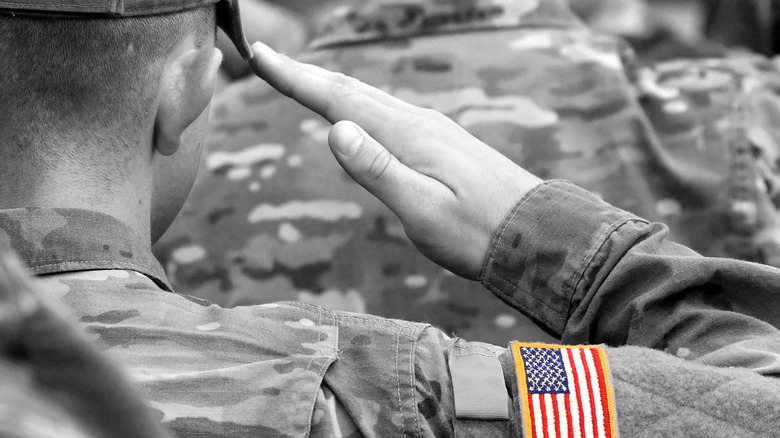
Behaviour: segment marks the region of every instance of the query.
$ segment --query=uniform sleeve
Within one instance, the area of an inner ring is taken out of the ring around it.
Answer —
[[[526,196],[496,235],[483,271],[483,283],[506,301],[532,317],[568,344],[605,344],[605,375],[610,375],[619,434],[634,437],[675,436],[697,437],[772,436],[780,409],[780,380],[776,378],[777,336],[772,309],[778,305],[772,289],[779,279],[780,270],[731,260],[705,258],[684,247],[667,241],[665,227],[644,221],[598,200],[587,192],[563,181],[547,182]],[[350,424],[342,428],[367,436],[388,436],[400,429],[409,436],[558,436],[546,432],[570,425],[552,416],[528,419],[528,379],[521,374],[515,350],[450,338],[433,327],[367,316],[339,314],[339,358],[325,374],[324,384],[334,394]],[[591,366],[585,356],[582,363],[575,363],[571,382],[578,382],[583,395],[597,387],[586,380]],[[588,427],[586,411],[582,411],[578,428]],[[530,423],[537,435],[525,433]]]
[[[109,436],[119,438],[141,437],[162,438],[170,436],[159,423],[125,373],[114,361],[105,357],[80,330],[66,310],[50,300],[35,283],[29,280],[22,264],[0,240],[0,437],[86,437]]]
[[[568,344],[605,344],[611,346],[633,345],[663,351],[687,360],[718,367],[737,366],[770,376],[780,373],[780,337],[778,333],[780,298],[780,272],[775,268],[728,259],[706,258],[685,247],[666,240],[668,228],[659,224],[652,224],[603,202],[587,192],[563,181],[550,181],[538,187],[523,199],[496,234],[482,271],[482,283],[503,300],[527,315]]]

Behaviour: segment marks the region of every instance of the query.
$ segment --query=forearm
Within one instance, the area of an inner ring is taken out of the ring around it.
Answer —
[[[780,396],[780,380],[739,368],[719,368],[689,361],[647,348],[624,346],[605,348],[609,379],[614,396],[615,418],[620,436],[639,437],[678,436],[706,438],[744,436],[774,436]],[[425,432],[442,431],[452,427],[463,436],[522,436],[528,420],[524,408],[523,382],[517,380],[517,363],[510,349],[502,350],[482,344],[447,339],[440,331],[431,328],[423,332],[417,342],[415,364],[416,397],[414,405],[427,407],[418,413],[418,422]],[[494,405],[508,399],[507,419],[489,415],[464,414],[462,403],[478,402],[482,407]],[[504,374],[505,388],[489,384],[484,378],[489,374],[483,362],[491,351],[497,352]],[[573,409],[567,419],[563,414],[568,411],[559,407],[554,411],[559,414],[542,422],[540,436],[556,436],[551,433],[545,435],[545,428],[566,430],[571,421],[579,419]],[[478,358],[482,372],[471,372],[472,385],[464,385],[462,379],[455,379],[455,375],[463,375],[463,369],[453,362],[453,356]],[[582,387],[581,400],[594,396],[594,390]],[[580,426],[593,425],[585,416]],[[539,427],[539,423],[531,423],[532,427]],[[439,390],[429,391],[434,386]]]
[[[666,227],[649,223],[599,201],[584,191],[560,182],[544,184],[524,198],[496,236],[483,270],[482,281],[490,290],[562,338],[565,343],[605,343],[609,345],[637,345],[671,352],[687,359],[720,366],[738,365],[770,374],[779,369],[775,364],[780,345],[777,328],[779,316],[772,313],[780,303],[774,286],[780,283],[780,271],[768,267],[725,259],[705,258],[684,247],[665,240]]]

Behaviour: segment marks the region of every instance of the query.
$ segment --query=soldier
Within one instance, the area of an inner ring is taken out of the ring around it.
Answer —
[[[178,436],[455,436],[616,436],[618,428],[628,436],[770,436],[774,431],[780,384],[770,376],[777,374],[776,269],[730,260],[705,258],[665,239],[665,230],[603,202],[582,189],[562,181],[543,182],[438,113],[412,105],[349,78],[278,55],[259,43],[249,52],[239,36],[232,3],[211,5],[174,3],[76,4],[79,18],[70,18],[74,4],[1,4],[14,15],[0,19],[3,83],[0,176],[0,240],[9,242],[45,286],[48,294],[68,304],[111,356],[125,363],[165,422]],[[335,124],[328,142],[346,172],[401,217],[407,235],[422,252],[451,272],[479,281],[519,310],[528,313],[572,346],[513,343],[507,348],[453,339],[429,325],[328,310],[300,302],[227,309],[174,293],[149,248],[153,232],[164,229],[194,168],[220,57],[211,42],[217,13],[261,77]],[[575,346],[603,342],[613,347]]]
[[[663,222],[670,226],[673,239],[683,242],[707,255],[736,258],[780,266],[780,219],[778,211],[778,155],[780,151],[780,134],[777,128],[780,115],[780,85],[777,67],[763,56],[745,55],[719,59],[669,61],[640,71],[637,83],[643,107],[663,147],[657,150],[655,159],[664,173],[655,176],[654,181]]]
[[[214,101],[212,127],[207,139],[202,170],[182,214],[154,249],[176,289],[229,307],[295,299],[337,309],[427,322],[460,336],[500,344],[519,338],[541,340],[553,339],[522,316],[511,313],[498,299],[473,300],[482,287],[456,276],[424,258],[404,235],[402,224],[391,211],[347,178],[325,149],[329,124],[255,79],[233,85]],[[364,80],[412,103],[444,112],[472,133],[530,171],[548,178],[563,177],[603,195],[609,202],[651,219],[660,219],[643,173],[643,147],[650,137],[621,62],[623,47],[618,40],[591,34],[561,1],[546,1],[535,11],[533,2],[383,1],[336,9],[323,26],[306,60]]]
[[[608,202],[646,218],[669,224],[673,239],[707,255],[736,257],[780,266],[772,251],[776,209],[768,203],[759,211],[751,199],[769,199],[758,189],[754,159],[744,156],[745,171],[755,175],[739,179],[727,171],[738,158],[742,136],[706,140],[707,148],[680,147],[677,123],[664,122],[653,108],[664,106],[658,99],[680,100],[696,98],[662,91],[667,75],[654,75],[650,69],[635,73],[631,54],[617,39],[592,34],[567,10],[565,2],[549,1],[529,15],[513,0],[497,14],[501,2],[414,2],[385,0],[334,10],[305,60],[359,78],[407,101],[445,113],[470,132],[533,173],[548,178],[564,178],[599,194]],[[473,300],[481,286],[452,275],[421,256],[407,239],[396,216],[343,175],[324,149],[328,124],[255,79],[234,85],[216,98],[202,169],[182,214],[155,248],[175,288],[228,307],[297,299],[334,309],[428,322],[458,336],[499,344],[515,339],[551,340],[525,318],[510,313],[499,300]],[[737,114],[730,108],[748,92],[735,82],[729,89],[712,88],[731,95],[709,101],[699,99],[702,114]],[[749,117],[753,122],[770,127],[773,113],[755,105],[755,111],[769,117]],[[754,210],[746,226],[738,216],[740,207]],[[740,77],[766,82],[756,68]],[[692,120],[688,132],[711,132]],[[725,194],[741,191],[740,202],[731,202]],[[763,86],[751,93],[764,94],[772,88]]]
[[[703,15],[703,5],[699,1],[665,2],[656,2],[644,0],[578,0],[570,3],[575,12],[585,20],[588,25],[597,31],[619,36],[626,39],[637,53],[637,58],[644,65],[670,59],[689,58],[708,58],[725,56],[727,51],[724,45],[699,38],[701,31],[696,26],[696,17]],[[669,17],[676,17],[677,24],[669,23]]]

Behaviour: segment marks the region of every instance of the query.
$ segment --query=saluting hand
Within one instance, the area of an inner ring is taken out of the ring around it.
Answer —
[[[494,233],[518,201],[541,181],[498,152],[477,139],[441,113],[409,104],[356,79],[311,65],[300,63],[276,52],[261,43],[255,43],[251,64],[255,73],[279,91],[318,113],[334,125],[329,136],[329,144],[336,159],[351,177],[389,207],[402,221],[407,235],[424,255],[445,268],[466,278],[477,279]]]

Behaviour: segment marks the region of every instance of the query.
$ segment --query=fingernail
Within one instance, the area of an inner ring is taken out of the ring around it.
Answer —
[[[354,125],[350,124],[345,124],[340,126],[340,127],[336,134],[335,148],[344,156],[350,156],[356,153],[363,144],[364,138]]]
[[[271,63],[277,64],[282,63],[282,61],[277,53],[272,49],[268,46],[258,41],[253,44],[252,47],[253,51],[260,54],[264,59]]]

